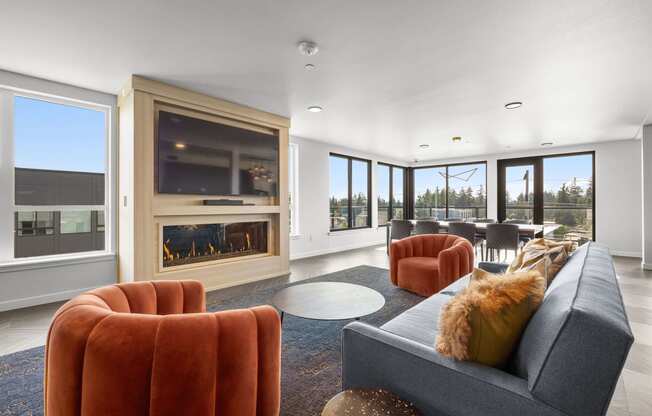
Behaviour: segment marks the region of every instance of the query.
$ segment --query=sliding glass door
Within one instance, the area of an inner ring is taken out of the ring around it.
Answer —
[[[595,238],[594,173],[594,152],[551,155],[538,157],[498,160],[498,220],[504,222],[544,224],[544,237],[559,240],[571,240],[580,244]]]

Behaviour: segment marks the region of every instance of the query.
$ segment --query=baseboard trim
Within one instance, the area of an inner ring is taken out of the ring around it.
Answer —
[[[643,263],[642,261],[641,265],[642,269],[647,270],[652,270],[652,264],[647,263]]]
[[[290,254],[290,260],[297,260],[307,258],[314,257],[327,254],[331,254],[339,252],[368,247],[385,244],[385,239],[376,241],[337,247],[301,253],[294,255]]]
[[[613,256],[629,257],[636,258],[641,258],[642,256],[640,252],[619,251],[617,250],[610,250],[610,254]]]
[[[82,293],[95,289],[101,286],[93,286],[84,288],[57,292],[17,299],[0,302],[0,312],[40,305],[56,302],[68,300]]]

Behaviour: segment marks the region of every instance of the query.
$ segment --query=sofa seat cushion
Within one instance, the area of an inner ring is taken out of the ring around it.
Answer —
[[[398,263],[398,286],[405,289],[409,290],[418,294],[425,295],[433,285],[433,281],[437,281],[439,277],[439,265],[437,257],[407,257],[402,259]]]
[[[438,330],[439,313],[443,305],[451,299],[449,295],[437,294],[428,298],[389,321],[380,328],[394,334],[428,346],[432,348],[434,345]]]

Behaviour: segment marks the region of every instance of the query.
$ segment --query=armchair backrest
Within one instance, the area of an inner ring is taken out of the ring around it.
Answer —
[[[132,415],[216,414],[228,416],[278,416],[280,406],[280,320],[276,311],[269,306],[205,314],[204,288],[199,281],[166,281],[128,283],[100,288],[78,296],[61,307],[52,321],[46,346],[45,383],[45,412],[48,416],[103,415],[111,414]]]

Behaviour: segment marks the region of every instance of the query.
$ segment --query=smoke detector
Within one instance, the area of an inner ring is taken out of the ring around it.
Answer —
[[[307,56],[313,56],[317,54],[319,50],[318,46],[316,43],[309,41],[303,41],[298,44],[298,49],[301,54]]]

